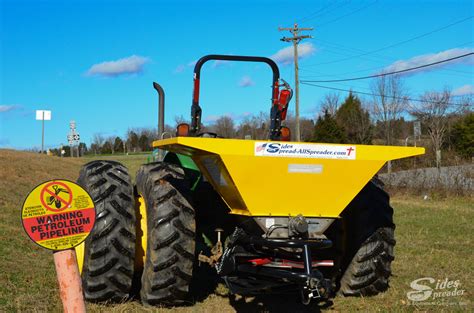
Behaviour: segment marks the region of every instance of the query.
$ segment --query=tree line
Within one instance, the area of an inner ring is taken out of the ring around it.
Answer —
[[[344,97],[338,93],[327,93],[320,103],[320,111],[312,118],[300,117],[300,129],[302,141],[313,142],[394,145],[413,145],[416,140],[420,146],[428,147],[428,160],[437,166],[441,166],[441,151],[457,158],[471,159],[474,154],[474,114],[472,108],[472,95],[462,96],[454,96],[450,90],[446,88],[442,91],[428,91],[414,99],[409,97],[406,86],[400,76],[382,76],[373,81],[371,97],[359,97],[356,93],[350,92]],[[148,128],[134,128],[128,130],[125,136],[104,136],[99,133],[95,133],[89,147],[81,143],[81,154],[106,154],[146,152],[152,150],[152,142],[158,139],[156,129]],[[202,125],[202,132],[213,132],[224,138],[248,138],[260,140],[268,139],[270,115],[264,111],[256,114],[247,116],[237,123],[231,116],[222,116],[213,122]],[[290,113],[284,123],[295,133],[295,117]],[[165,137],[174,136],[176,128],[166,124]],[[421,126],[421,136],[414,136],[414,124],[417,120]],[[175,125],[187,121],[182,117],[175,117]]]

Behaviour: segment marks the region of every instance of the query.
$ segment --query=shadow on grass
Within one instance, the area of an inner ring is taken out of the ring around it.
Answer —
[[[320,302],[313,301],[308,305],[301,304],[301,298],[295,294],[279,294],[277,295],[262,295],[249,298],[250,297],[244,297],[237,295],[229,295],[230,303],[237,312],[275,312],[273,313],[284,312],[313,312],[311,313],[319,312],[323,309],[328,308],[333,305],[332,301]]]
[[[195,265],[193,269],[193,276],[190,287],[190,293],[195,303],[196,302],[201,302],[205,300],[209,296],[214,293],[219,282],[219,278],[218,277],[215,269],[205,264],[201,266]]]
[[[216,271],[208,266],[195,266],[193,270],[193,275],[191,283],[189,287],[189,297],[179,306],[186,307],[193,306],[198,302],[202,302],[208,298],[212,294],[214,294],[219,281]],[[127,301],[134,301],[141,302],[140,292],[142,271],[138,271],[134,276],[131,289],[130,295]],[[165,302],[160,305],[163,307],[172,307],[175,305],[169,305]]]

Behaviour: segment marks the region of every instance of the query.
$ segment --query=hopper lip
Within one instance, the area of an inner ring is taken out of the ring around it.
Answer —
[[[416,156],[425,154],[425,147],[419,147],[392,146],[372,145],[346,144],[329,143],[274,141],[272,140],[258,140],[236,139],[189,137],[174,137],[158,140],[153,142],[153,147],[185,154],[191,156],[193,150],[200,153],[209,153],[221,155],[229,154],[236,155],[243,155],[251,157],[255,157],[254,148],[255,143],[274,143],[300,145],[314,145],[346,147],[355,147],[358,151],[358,156],[355,160],[339,159],[336,161],[370,161],[372,160],[387,161]],[[283,157],[286,159],[292,159],[306,160],[310,158],[290,157]],[[268,158],[268,156],[259,156],[262,158]]]

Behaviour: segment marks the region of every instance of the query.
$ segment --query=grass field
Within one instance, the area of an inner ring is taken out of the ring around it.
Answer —
[[[333,305],[325,309],[336,312],[355,311],[470,311],[474,310],[473,256],[474,210],[472,198],[466,197],[436,199],[432,197],[424,201],[421,196],[412,196],[398,195],[391,200],[395,210],[396,235],[397,241],[391,286],[388,292],[372,298],[334,298]],[[56,178],[75,180],[82,164],[91,160],[91,158],[76,159],[49,157],[36,154],[9,150],[0,150],[0,257],[0,311],[13,312],[54,312],[62,310],[58,294],[56,279],[51,252],[38,247],[28,239],[22,228],[20,220],[20,212],[23,200],[31,189],[43,181]],[[259,299],[239,299],[228,295],[224,287],[220,287],[216,292],[200,302],[188,307],[168,309],[162,308],[144,308],[137,301],[111,306],[88,304],[88,312],[217,312],[300,312],[309,310],[294,302],[293,298],[271,297]],[[439,298],[445,305],[412,305],[408,302],[406,293],[411,291],[410,284],[413,280],[423,277],[432,277],[438,280],[458,280],[460,284],[457,290],[465,290],[461,296]],[[105,159],[117,159],[129,167],[133,175],[141,162],[146,162],[146,155],[133,155],[131,156],[109,156]],[[312,308],[313,313],[319,308]]]

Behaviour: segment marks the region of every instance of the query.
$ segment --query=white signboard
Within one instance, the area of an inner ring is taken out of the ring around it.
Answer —
[[[70,146],[79,144],[80,139],[80,135],[79,134],[74,127],[73,129],[72,127],[71,129],[68,135],[67,134],[67,139]],[[74,125],[75,128],[75,121],[74,123],[72,120],[70,125]]]
[[[420,121],[415,121],[414,124],[414,136],[418,136],[417,137],[421,136],[421,125]]]
[[[276,157],[308,158],[325,159],[347,159],[352,160],[356,159],[356,147],[347,145],[333,145],[311,144],[301,144],[268,142],[255,142],[255,156]]]
[[[51,120],[51,111],[49,110],[36,110],[36,120]]]

